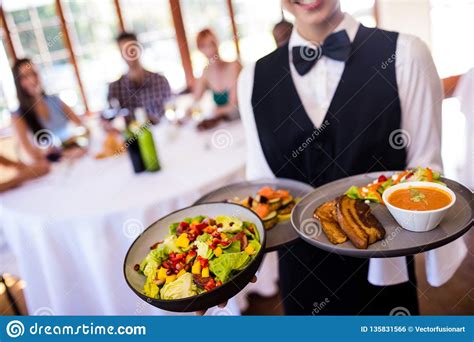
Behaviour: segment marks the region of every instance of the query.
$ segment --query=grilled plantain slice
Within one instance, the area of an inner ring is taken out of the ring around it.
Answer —
[[[354,213],[355,203],[357,201],[346,196],[342,196],[337,199],[336,210],[336,214],[337,220],[341,228],[351,241],[356,248],[363,249],[367,249],[369,242],[369,236],[366,232],[360,225],[358,221],[355,217]]]
[[[320,221],[323,230],[329,241],[334,244],[339,244],[347,241],[347,236],[342,230],[336,218],[336,200],[332,200],[324,203],[316,209],[314,213],[314,217]]]
[[[360,200],[356,200],[355,206],[355,210],[357,213],[357,217],[362,227],[369,236],[369,244],[373,243],[382,239],[385,237],[386,232],[382,225],[378,220],[372,213],[370,208],[367,204]]]

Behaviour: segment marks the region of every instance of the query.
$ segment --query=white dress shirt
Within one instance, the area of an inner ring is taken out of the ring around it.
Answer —
[[[401,107],[401,129],[406,141],[407,167],[423,166],[442,171],[441,150],[441,103],[443,99],[443,90],[436,68],[428,48],[418,37],[399,33],[395,57],[387,56],[386,64],[395,62],[397,84]],[[304,108],[315,127],[320,127],[331,102],[345,67],[345,62],[333,60],[325,56],[321,57],[309,72],[302,76],[298,74],[292,62],[291,50],[293,46],[312,44],[299,35],[296,27],[292,33],[289,43],[290,73]],[[247,154],[247,179],[270,178],[275,177],[266,160],[260,143],[251,102],[253,87],[255,63],[244,68],[238,81],[238,94],[240,114],[246,130]],[[427,252],[427,267],[428,279],[432,285],[439,286],[448,280],[459,266],[467,253],[466,245],[461,239],[437,250]],[[383,259],[371,259],[369,269],[369,281],[376,285],[387,285],[400,283],[408,280],[405,257]],[[346,30],[350,40],[354,40],[360,24],[352,16],[345,14],[344,18],[334,31]],[[442,260],[449,254],[449,268],[445,267]],[[443,249],[443,253],[436,253]],[[443,254],[443,259],[438,258]]]

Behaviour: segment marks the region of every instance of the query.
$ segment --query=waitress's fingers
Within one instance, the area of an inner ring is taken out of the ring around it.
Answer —
[[[199,316],[203,316],[206,312],[208,310],[201,310],[194,313]],[[218,305],[219,308],[223,308],[227,305],[227,301]],[[257,281],[257,277],[254,275],[252,279],[250,281],[251,283],[255,283]]]

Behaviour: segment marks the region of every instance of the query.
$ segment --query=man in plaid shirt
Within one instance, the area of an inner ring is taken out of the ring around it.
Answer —
[[[168,82],[166,78],[158,73],[154,73],[144,69],[140,62],[140,56],[142,52],[142,47],[138,41],[134,33],[123,32],[116,39],[120,49],[123,58],[129,68],[128,72],[109,85],[108,102],[113,107],[127,108],[131,116],[136,108],[141,107],[145,109],[151,122],[155,124],[158,122],[164,111],[164,103],[171,95],[171,90]]]

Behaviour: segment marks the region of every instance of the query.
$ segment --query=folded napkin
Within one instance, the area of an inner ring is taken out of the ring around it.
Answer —
[[[427,279],[428,283],[433,286],[438,287],[447,282],[453,275],[459,267],[466,256],[468,251],[462,236],[458,239],[442,247],[424,253]],[[371,284],[380,286],[387,285],[393,285],[408,281],[408,274],[407,270],[406,257],[394,257],[396,258],[370,259],[369,268],[368,279]]]

